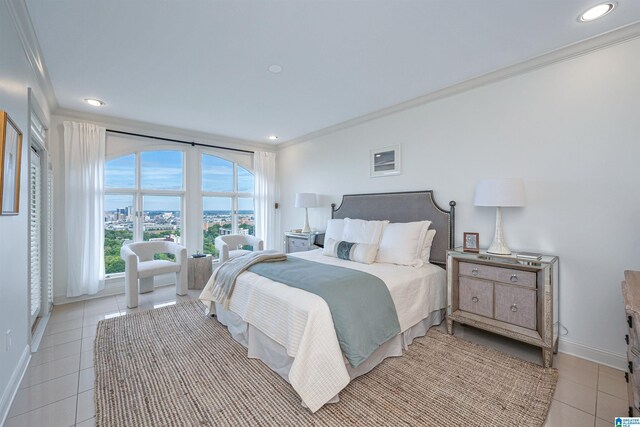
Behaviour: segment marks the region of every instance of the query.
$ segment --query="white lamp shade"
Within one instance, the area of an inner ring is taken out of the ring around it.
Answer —
[[[475,206],[500,207],[521,207],[525,206],[525,200],[524,185],[522,179],[489,179],[482,180],[477,183],[474,202]]]
[[[315,193],[296,193],[295,206],[297,208],[312,208],[317,206],[317,198]]]

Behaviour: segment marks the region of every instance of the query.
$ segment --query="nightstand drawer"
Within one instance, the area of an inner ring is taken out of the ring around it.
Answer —
[[[517,284],[522,286],[535,287],[536,283],[536,273],[521,270],[504,268],[472,263],[460,262],[459,265],[459,273],[462,275],[475,277],[500,282]]]
[[[309,250],[309,242],[307,238],[298,238],[287,236],[288,251],[289,253],[305,251]]]
[[[459,277],[459,306],[461,310],[487,317],[493,317],[493,284],[490,282],[464,277]]]
[[[495,283],[495,319],[534,330],[536,329],[536,291],[514,286],[504,285],[499,283]]]

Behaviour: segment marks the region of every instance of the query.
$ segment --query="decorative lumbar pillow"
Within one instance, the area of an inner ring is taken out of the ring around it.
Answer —
[[[422,266],[424,262],[422,256],[424,243],[428,233],[428,228],[432,222],[429,221],[416,221],[418,222],[400,223],[390,223],[385,228],[381,238],[378,253],[376,258],[376,262],[413,266],[417,267]]]
[[[363,243],[371,245],[378,245],[384,229],[389,222],[390,221],[370,221],[359,219],[355,219],[345,218],[343,232],[341,240],[349,242],[359,243]]]
[[[333,239],[337,241],[342,240],[343,231],[344,227],[344,219],[329,219],[327,225],[325,233],[325,242],[329,239]]]
[[[422,249],[421,259],[426,263],[429,263],[431,251],[432,243],[433,245],[433,240],[436,234],[436,230],[431,229],[427,231]]]
[[[323,251],[323,255],[335,257],[340,259],[353,261],[361,263],[370,264],[375,261],[377,250],[377,246],[368,244],[343,241],[337,241],[332,238],[325,240],[325,245]]]

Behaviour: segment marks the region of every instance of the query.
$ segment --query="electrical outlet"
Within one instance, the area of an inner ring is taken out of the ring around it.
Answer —
[[[6,331],[5,344],[5,350],[7,353],[10,349],[12,345],[12,332],[10,329]]]

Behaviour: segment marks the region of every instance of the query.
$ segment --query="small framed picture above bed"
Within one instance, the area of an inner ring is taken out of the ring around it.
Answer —
[[[479,233],[469,232],[463,232],[463,251],[466,252],[479,253]]]
[[[401,173],[401,166],[400,145],[393,145],[370,150],[370,177],[380,177],[393,175],[397,175]]]

